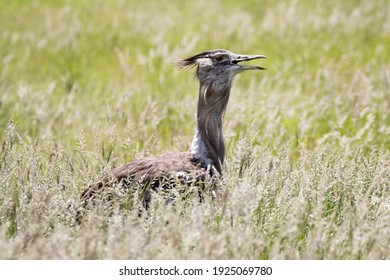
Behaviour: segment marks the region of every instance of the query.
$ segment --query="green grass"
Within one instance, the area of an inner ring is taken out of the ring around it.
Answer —
[[[159,1],[56,1],[0,0],[0,259],[102,259],[113,258],[172,259],[390,259],[390,7],[387,1]],[[84,222],[77,227],[72,224],[82,189],[99,178],[113,167],[141,156],[188,149],[193,136],[198,86],[191,70],[178,70],[172,65],[179,59],[213,48],[224,48],[239,53],[268,55],[268,60],[260,62],[268,71],[244,73],[236,79],[226,114],[224,128],[228,151],[222,198],[218,201],[207,200],[200,205],[195,198],[178,199],[174,207],[156,196],[149,213],[139,219],[136,206],[120,210],[119,202],[126,198],[119,193],[114,205],[99,204],[87,214]]]

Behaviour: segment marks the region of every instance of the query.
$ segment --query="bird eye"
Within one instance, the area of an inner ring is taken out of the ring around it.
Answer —
[[[224,55],[218,55],[214,56],[215,60],[220,61],[222,61],[224,57],[222,56]]]

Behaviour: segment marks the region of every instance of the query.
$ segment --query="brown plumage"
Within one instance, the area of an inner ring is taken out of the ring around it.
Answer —
[[[161,185],[167,187],[168,183],[175,184],[180,184],[187,187],[196,186],[206,181],[207,174],[207,167],[202,165],[190,152],[179,152],[175,153],[171,153],[155,156],[142,158],[121,166],[114,169],[100,181],[86,188],[82,194],[82,200],[87,201],[99,194],[99,192],[106,185],[114,183],[120,183],[125,187],[132,185],[138,186],[143,189],[142,196],[145,207],[149,204],[151,196],[150,190],[157,191]],[[210,181],[211,184],[211,176]]]
[[[143,199],[146,206],[150,200],[150,190],[156,190],[174,185],[197,186],[207,183],[209,177],[209,184],[213,184],[212,178],[217,171],[221,177],[225,154],[225,147],[222,129],[223,116],[229,99],[230,91],[235,75],[246,70],[260,70],[265,68],[257,66],[240,65],[239,62],[266,57],[261,55],[250,56],[246,55],[238,55],[226,50],[211,50],[196,55],[183,60],[178,63],[179,67],[197,66],[196,75],[200,83],[197,116],[197,127],[193,142],[188,152],[180,152],[142,158],[114,169],[100,181],[86,188],[82,194],[82,200],[87,202],[104,188],[107,184],[118,183],[123,187],[136,186],[144,188]]]

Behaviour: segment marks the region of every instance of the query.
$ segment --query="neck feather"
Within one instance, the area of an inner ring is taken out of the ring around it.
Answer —
[[[230,82],[223,87],[219,85],[214,87],[212,83],[205,85],[201,84],[198,103],[197,126],[194,138],[189,151],[200,161],[207,166],[211,165],[222,175],[222,168],[225,156],[225,145],[222,130],[222,126],[223,116],[229,99],[230,91]]]

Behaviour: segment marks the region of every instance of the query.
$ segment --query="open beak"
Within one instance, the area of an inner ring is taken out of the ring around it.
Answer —
[[[265,70],[267,69],[259,66],[244,65],[239,64],[237,64],[244,61],[248,61],[256,59],[266,59],[267,57],[263,55],[236,55],[236,56],[232,61],[233,64],[239,65],[241,70]]]

